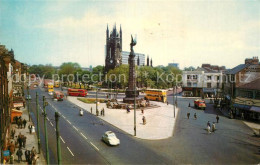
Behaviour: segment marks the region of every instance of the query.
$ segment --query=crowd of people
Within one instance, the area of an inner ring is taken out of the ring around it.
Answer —
[[[19,131],[18,135],[16,135],[16,130],[13,128],[10,133],[10,139],[8,145],[8,149],[10,153],[9,160],[9,164],[14,164],[15,159],[14,157],[16,154],[17,158],[17,163],[19,163],[24,160],[29,164],[36,164],[38,157],[36,150],[33,145],[32,150],[29,150],[26,146],[27,137],[24,135]],[[18,130],[21,129],[25,129],[26,127],[27,122],[26,120],[21,118],[21,116],[19,117],[14,117],[14,121],[17,126]],[[30,125],[28,127],[30,133],[32,133],[34,128],[34,126]],[[23,154],[25,159],[22,158]]]

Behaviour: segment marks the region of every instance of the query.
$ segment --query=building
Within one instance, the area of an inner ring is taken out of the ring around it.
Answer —
[[[173,66],[171,67],[179,68],[179,63],[168,63],[168,66]]]
[[[208,68],[202,68],[202,67],[196,69],[192,71],[183,71],[182,77],[183,95],[183,96],[200,97],[212,97],[218,95],[221,91],[221,87],[223,70],[219,71]]]
[[[260,111],[259,98],[260,66],[258,57],[254,57],[250,59],[245,59],[245,63],[237,66],[225,72],[223,76],[223,84],[224,102],[226,109],[227,107],[229,111],[232,111],[231,115],[240,116],[243,112],[245,115],[245,117],[250,118],[258,119],[259,121],[259,115]]]
[[[135,65],[138,65],[138,57],[139,59],[139,64],[140,66],[144,66],[145,64],[145,54],[139,53],[135,53]],[[128,64],[128,60],[130,52],[124,51],[122,51],[122,64]]]
[[[116,67],[120,66],[122,63],[122,31],[121,26],[120,24],[120,29],[119,34],[116,28],[116,24],[113,28],[113,29],[109,35],[109,29],[107,24],[106,37],[106,44],[105,48],[106,52],[105,63],[105,72],[107,72],[111,69],[113,69]]]

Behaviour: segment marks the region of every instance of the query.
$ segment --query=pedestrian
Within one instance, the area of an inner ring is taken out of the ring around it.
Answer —
[[[216,118],[218,124],[219,121],[219,116],[217,114]]]
[[[38,157],[39,159],[38,155],[35,155],[32,159],[32,165],[36,165],[37,163]]]
[[[211,127],[209,126],[211,126],[209,120],[207,123],[207,126]]]
[[[22,146],[22,135],[23,134],[19,133],[17,141],[18,141],[19,147],[20,149]]]
[[[105,116],[105,111],[103,107],[103,116]]]
[[[195,121],[197,118],[197,116],[195,112],[194,115]]]
[[[27,149],[26,148],[25,154],[25,158],[28,163],[31,155],[31,152]]]
[[[15,131],[15,129],[12,129],[11,132],[11,139],[14,139]]]
[[[23,156],[22,149],[20,147],[19,149],[16,153],[16,154],[18,157],[18,162],[19,164],[21,160],[22,162],[22,154]]]
[[[146,123],[146,119],[144,115],[142,119],[143,121],[143,125],[147,124]]]
[[[92,113],[92,106],[91,109],[90,108],[91,111],[91,115]]]
[[[210,126],[208,124],[207,129],[208,134],[212,133],[210,131]]]
[[[24,118],[23,123],[24,129],[26,126],[27,122]]]
[[[35,133],[35,127],[36,126],[32,125],[32,133]]]
[[[190,106],[190,102],[188,106],[189,108]]]
[[[189,119],[190,115],[189,111],[187,114],[187,118]]]
[[[20,117],[18,121],[19,125],[18,127],[21,129],[22,129],[22,123],[23,125],[22,120]]]
[[[144,108],[142,108],[141,111],[142,114],[144,114]]]
[[[16,124],[18,125],[18,117],[16,116],[14,117],[15,123]]]
[[[212,127],[212,132],[215,132],[216,129],[215,122],[213,122]]]
[[[9,146],[10,155],[14,154],[15,152],[15,146],[13,142],[12,140]]]
[[[244,113],[242,111],[241,115],[241,119],[244,119]]]
[[[34,149],[34,145],[31,150],[31,154],[33,158],[37,153],[35,147]]]
[[[32,125],[29,125],[28,128],[31,135],[32,132]]]
[[[12,154],[10,155],[9,164],[13,164],[14,162],[14,155]]]
[[[22,144],[23,148],[25,148],[26,142],[27,137],[24,135],[23,134],[22,140]]]
[[[167,106],[169,104],[167,100]]]

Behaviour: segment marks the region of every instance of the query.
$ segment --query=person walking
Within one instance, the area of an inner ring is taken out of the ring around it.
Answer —
[[[31,152],[32,157],[34,157],[37,153],[35,148],[34,147],[33,145]]]
[[[24,118],[23,123],[24,129],[26,126],[27,122]]]
[[[10,156],[11,155],[15,153],[15,146],[12,140],[9,147],[10,152]]]
[[[242,111],[241,115],[241,119],[244,119],[244,113]]]
[[[25,155],[26,160],[28,163],[31,155],[31,152],[27,149],[26,148]]]
[[[23,134],[19,133],[17,141],[18,141],[19,147],[20,149],[22,146],[22,135]]]
[[[11,139],[14,139],[15,131],[15,129],[12,129],[11,132]]]
[[[212,132],[215,132],[216,129],[215,122],[213,122],[212,127]]]
[[[31,135],[32,132],[32,125],[29,125],[28,128]]]
[[[146,119],[144,115],[142,119],[143,121],[143,125],[147,124],[146,123]]]
[[[23,148],[25,148],[27,136],[26,138],[25,134],[22,138],[22,144]]]
[[[219,116],[217,114],[216,118],[218,124],[219,122]]]
[[[190,115],[189,111],[187,114],[187,118],[189,119]]]
[[[210,126],[208,124],[207,129],[208,134],[212,133],[210,131]]]
[[[209,120],[207,123],[207,126],[211,127],[209,126],[211,126]]]
[[[16,154],[18,157],[18,162],[19,164],[21,160],[22,162],[22,154],[23,156],[22,149],[20,147],[19,149],[16,153]]]
[[[194,113],[194,114],[194,118],[196,121],[197,117],[196,113]]]

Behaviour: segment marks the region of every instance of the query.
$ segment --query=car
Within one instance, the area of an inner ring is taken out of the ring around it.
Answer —
[[[26,100],[31,100],[31,96],[29,95],[27,95],[26,98]]]
[[[205,110],[206,109],[206,105],[204,100],[198,99],[194,101],[194,107],[198,109],[202,109]]]
[[[118,145],[120,144],[120,140],[116,137],[115,133],[111,131],[106,131],[102,137],[102,140],[106,143],[113,146]]]

